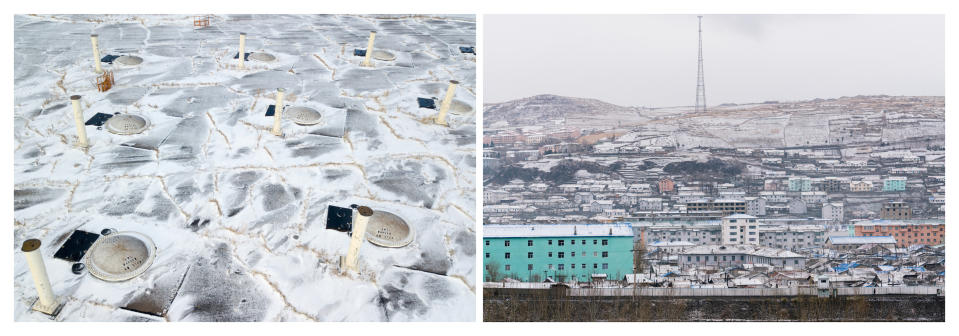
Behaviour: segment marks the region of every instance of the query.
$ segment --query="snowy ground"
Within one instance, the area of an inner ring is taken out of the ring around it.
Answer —
[[[15,149],[14,308],[17,321],[49,321],[45,315],[29,310],[37,295],[19,245],[28,238],[38,238],[55,293],[65,305],[57,321],[120,321],[143,320],[194,321],[472,321],[475,317],[475,120],[472,114],[450,115],[448,127],[432,124],[436,110],[418,108],[416,97],[442,97],[451,78],[462,82],[454,98],[475,107],[475,56],[460,53],[459,47],[475,44],[475,19],[470,16],[443,17],[371,16],[215,16],[210,27],[194,30],[192,16],[15,16]],[[105,228],[141,232],[157,243],[157,258],[150,270],[133,280],[113,283],[70,272],[71,263],[52,256],[74,229],[98,233]],[[415,229],[415,241],[405,248],[392,249],[363,244],[358,273],[340,273],[336,263],[349,244],[348,234],[325,229],[327,205],[347,206],[354,203],[397,214]],[[81,94],[85,120],[98,113],[134,113],[147,117],[152,126],[140,135],[119,136],[89,125],[86,129],[91,146],[87,151],[76,148],[77,133],[68,98]],[[320,124],[307,127],[284,121],[282,138],[269,134],[274,119],[263,115],[279,87],[285,88],[287,105],[311,107],[323,114]],[[114,72],[117,85],[107,92],[97,93],[89,34],[98,33],[101,55],[139,55],[145,61],[139,66],[103,65]],[[398,56],[395,61],[376,61],[373,68],[359,67],[362,57],[353,56],[353,49],[365,49],[370,30],[377,30],[375,49],[389,50]],[[246,52],[269,52],[278,58],[273,62],[246,61],[247,70],[237,69],[238,33],[247,32]],[[162,318],[135,312],[122,307],[150,307],[167,311]]]

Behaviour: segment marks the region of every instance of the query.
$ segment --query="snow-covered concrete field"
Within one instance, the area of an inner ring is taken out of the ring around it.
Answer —
[[[471,16],[384,16],[260,15],[213,16],[209,27],[195,29],[192,16],[60,15],[15,17],[14,196],[14,318],[18,321],[49,321],[48,317],[29,308],[38,295],[19,245],[28,238],[38,238],[54,292],[64,305],[57,321],[472,321],[475,317],[476,120],[471,112],[448,114],[449,127],[433,124],[437,111],[418,107],[417,97],[443,99],[450,79],[460,81],[453,102],[474,107],[476,57],[458,49],[475,45],[475,19]],[[124,282],[105,282],[87,272],[72,274],[70,262],[52,257],[74,229],[97,233],[106,228],[144,233],[156,243],[157,259],[143,275]],[[341,272],[337,266],[350,241],[347,233],[325,229],[327,206],[358,204],[399,215],[416,231],[414,243],[402,248],[382,248],[367,242],[361,247],[358,272]],[[149,128],[137,135],[118,135],[86,125],[90,148],[80,149],[69,96],[80,95],[84,121],[99,113],[137,114],[149,120]],[[286,107],[308,107],[320,112],[322,121],[310,127],[282,120],[282,137],[271,134],[274,119],[264,115],[278,88],[284,88]],[[116,85],[105,93],[97,91],[90,34],[98,34],[101,55],[135,55],[144,59],[140,65],[102,64],[114,74]],[[371,29],[377,32],[374,49],[392,52],[396,60],[374,60],[374,67],[364,67],[353,49],[365,49]],[[246,51],[273,54],[272,63],[250,59],[239,70],[237,55],[240,32],[246,32]],[[146,309],[160,311],[156,316],[133,311]]]

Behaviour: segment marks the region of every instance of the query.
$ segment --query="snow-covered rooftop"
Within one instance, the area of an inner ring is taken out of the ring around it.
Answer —
[[[833,244],[896,244],[896,238],[889,236],[831,236],[826,239]]]
[[[475,217],[476,136],[474,114],[448,114],[449,127],[433,124],[437,111],[418,107],[417,98],[443,97],[451,79],[460,82],[453,99],[475,107],[475,55],[461,53],[458,47],[475,45],[475,20],[472,16],[380,15],[216,15],[208,28],[195,28],[192,15],[19,15],[14,17],[14,242],[38,238],[54,292],[65,303],[59,321],[120,321],[139,320],[208,321],[471,321],[475,319]],[[97,233],[106,228],[143,233],[156,243],[156,260],[144,274],[124,282],[107,282],[70,271],[71,262],[52,257],[67,236],[77,229]],[[350,238],[346,233],[325,229],[327,206],[359,204],[400,216],[416,231],[413,244],[394,249],[363,243],[357,272],[339,272],[338,259],[346,253]],[[84,120],[98,113],[138,114],[151,122],[140,135],[118,135],[87,125],[90,147],[84,151],[75,146],[78,137],[69,96],[79,94]],[[14,320],[48,321],[46,316],[29,309],[37,295],[18,243],[14,258]],[[265,115],[278,87],[286,89],[286,105],[313,108],[322,115],[319,124],[304,127],[283,119],[281,136],[272,135],[273,118]],[[144,60],[138,65],[102,64],[114,73],[115,83],[106,93],[97,91],[90,34],[98,34],[101,55],[136,55]],[[373,67],[360,67],[363,57],[353,56],[353,49],[366,49],[370,30],[378,31],[373,50],[387,50],[397,56],[393,61],[374,60]],[[277,59],[267,62],[250,59],[241,71],[236,56],[240,31],[247,33],[246,52],[269,52]],[[133,309],[156,309],[162,317],[136,313]]]
[[[483,232],[485,238],[535,237],[591,237],[614,236],[633,236],[631,224],[627,223],[618,223],[614,224],[541,224],[519,225],[484,225]]]

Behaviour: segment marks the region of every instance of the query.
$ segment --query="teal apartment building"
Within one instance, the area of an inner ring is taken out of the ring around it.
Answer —
[[[811,179],[807,177],[791,177],[788,181],[788,191],[812,191],[812,186]]]
[[[573,281],[589,281],[593,275],[605,274],[608,279],[620,279],[627,274],[633,273],[633,233],[631,223],[619,223],[617,224],[546,224],[524,225],[485,225],[483,244],[484,281],[499,281],[506,277],[527,282],[541,282],[548,278],[558,282]]]
[[[883,187],[883,191],[889,192],[900,191],[905,191],[907,179],[904,177],[897,177],[893,176],[888,178],[884,180]]]

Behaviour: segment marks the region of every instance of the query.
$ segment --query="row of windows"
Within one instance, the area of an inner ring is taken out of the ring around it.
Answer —
[[[608,258],[608,251],[602,251],[601,254],[602,258]],[[505,259],[511,259],[511,253],[507,252],[503,254]],[[558,252],[557,255],[558,258],[565,258],[565,252]],[[527,258],[534,258],[534,252],[527,252]],[[576,257],[576,251],[570,253],[570,257]],[[593,257],[599,256],[599,252],[593,251]],[[485,255],[485,258],[490,258],[491,255],[488,251]],[[553,258],[553,252],[548,252],[548,257]],[[579,254],[584,257],[587,255],[585,251]]]
[[[728,256],[730,258],[727,260],[727,256],[723,256],[722,257],[722,261],[736,261],[736,256]],[[709,257],[705,256],[702,260],[700,256],[696,256],[694,261],[700,262],[698,261],[709,261]],[[717,256],[713,255],[712,258],[713,261],[719,261]],[[739,261],[745,261],[745,259],[743,255],[739,256]],[[687,262],[691,262],[693,257],[691,256],[687,256]],[[798,259],[794,259],[794,264],[799,264],[799,260]]]
[[[557,270],[566,270],[566,264],[557,264]],[[608,263],[602,263],[601,266],[604,270],[608,269],[609,267]],[[511,271],[511,265],[506,263],[505,267],[505,271]],[[533,269],[533,264],[527,264],[527,270],[532,271]],[[570,269],[576,269],[577,264],[569,264]],[[548,264],[548,270],[554,270],[553,264]],[[586,269],[588,264],[580,264],[582,269]],[[595,263],[592,265],[593,269],[598,269],[598,264]],[[487,264],[487,270],[489,267]]]
[[[557,240],[558,246],[565,246],[566,240]],[[608,240],[606,239],[601,240],[601,245],[606,246],[608,245]],[[570,245],[576,245],[576,239],[569,239]],[[510,246],[510,240],[504,240],[504,246]],[[533,246],[533,240],[527,240],[527,246]],[[593,239],[591,244],[596,245],[600,241],[596,239]],[[587,240],[582,238],[581,245],[587,245]],[[486,246],[490,246],[490,241],[486,239],[485,244]],[[553,241],[551,239],[547,241],[549,245],[553,245]]]

